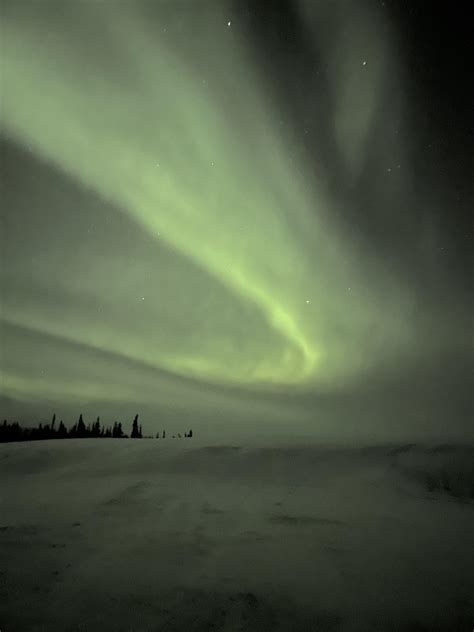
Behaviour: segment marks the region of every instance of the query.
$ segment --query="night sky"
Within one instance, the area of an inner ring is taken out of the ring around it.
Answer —
[[[306,0],[279,2],[2,1],[1,152],[2,233],[1,252],[1,415],[24,423],[48,420],[54,411],[69,424],[81,413],[108,421],[140,413],[145,431],[193,429],[221,436],[289,434],[328,439],[471,438],[472,388],[472,144],[469,86],[469,21],[461,5],[437,8],[433,2]]]

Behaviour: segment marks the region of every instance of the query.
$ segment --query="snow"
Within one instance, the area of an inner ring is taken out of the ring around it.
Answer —
[[[471,630],[474,621],[472,547],[473,507],[472,492],[474,448],[414,446],[378,446],[367,448],[310,445],[212,446],[194,438],[177,440],[80,440],[48,441],[0,445],[0,628],[2,632],[135,631],[336,631]]]

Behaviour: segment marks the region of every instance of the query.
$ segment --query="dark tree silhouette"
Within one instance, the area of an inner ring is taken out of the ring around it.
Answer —
[[[77,438],[81,438],[86,436],[86,428],[85,423],[84,423],[82,414],[81,413],[77,424]]]
[[[139,438],[140,436],[138,425],[138,414],[137,414],[134,419],[132,425],[131,439],[132,438]]]
[[[99,437],[101,436],[100,423],[100,417],[97,417],[96,421],[92,426],[91,432],[91,436],[95,437]]]

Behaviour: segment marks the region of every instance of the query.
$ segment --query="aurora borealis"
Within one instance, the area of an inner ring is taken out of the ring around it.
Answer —
[[[469,285],[460,270],[466,270],[465,234],[452,233],[450,199],[439,191],[459,190],[447,171],[435,178],[436,158],[420,171],[426,138],[436,130],[418,125],[419,113],[401,48],[401,37],[383,3],[302,1],[289,3],[276,18],[253,2],[2,2],[2,94],[4,231],[2,235],[2,391],[10,411],[34,408],[44,414],[61,405],[116,411],[125,406],[213,411],[214,416],[294,419],[310,428],[319,397],[336,397],[374,383],[381,375],[426,375],[426,366],[465,367],[469,336]]]

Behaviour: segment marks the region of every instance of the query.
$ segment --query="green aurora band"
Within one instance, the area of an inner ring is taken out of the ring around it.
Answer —
[[[80,362],[79,345],[171,373],[220,385],[247,386],[266,392],[278,389],[332,388],[358,378],[407,350],[414,340],[413,299],[409,288],[361,249],[334,220],[340,202],[327,187],[326,166],[320,159],[317,178],[309,167],[316,157],[305,155],[291,130],[280,125],[281,113],[263,66],[227,3],[188,3],[10,2],[3,5],[3,133],[44,164],[53,166],[78,186],[101,200],[100,204],[136,225],[143,247],[133,247],[135,237],[122,233],[108,219],[87,244],[74,242],[74,226],[80,225],[83,208],[73,205],[56,215],[62,246],[49,237],[39,250],[40,265],[33,275],[44,292],[33,296],[21,290],[21,265],[17,270],[19,285],[6,292],[2,318],[12,337],[16,326],[72,344],[70,357]],[[325,45],[334,110],[334,139],[349,176],[355,179],[370,136],[372,117],[382,97],[386,99],[385,75],[394,62],[386,35],[356,2],[334,30],[330,46],[317,19],[325,4],[301,2],[298,7],[312,34]],[[62,379],[60,368],[50,380],[11,362],[3,374],[3,391],[12,396],[23,396],[126,400],[144,396],[140,385],[122,374],[120,379],[96,375]],[[308,100],[319,101],[317,81],[308,87]],[[31,247],[35,237],[25,228],[25,238]],[[150,382],[147,397],[159,399]],[[401,147],[391,147],[392,154],[403,155]],[[398,117],[396,103],[390,116]]]

